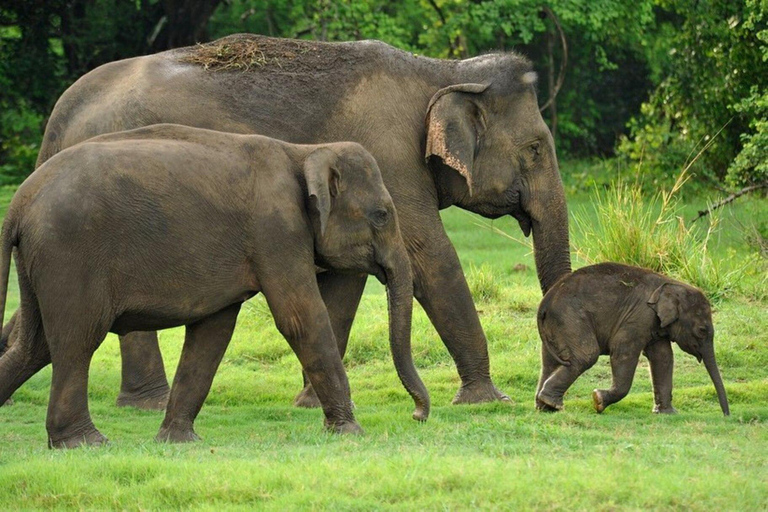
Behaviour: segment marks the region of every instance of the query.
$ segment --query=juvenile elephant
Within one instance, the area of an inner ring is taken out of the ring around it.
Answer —
[[[239,133],[256,133],[295,143],[318,143],[339,140],[357,141],[373,154],[398,211],[402,233],[414,273],[415,294],[455,361],[462,384],[453,402],[466,403],[508,399],[492,384],[486,340],[457,255],[445,232],[438,210],[454,205],[487,217],[515,216],[526,236],[533,233],[537,273],[544,292],[570,268],[567,211],[552,137],[539,112],[531,63],[515,53],[496,53],[460,61],[423,58],[376,41],[333,43],[280,39],[251,35],[233,35],[211,43],[107,64],[83,76],[60,97],[48,121],[37,165],[65,148],[99,134],[165,122]],[[124,377],[118,404],[162,408],[168,388],[155,333],[132,333],[121,344]],[[365,283],[365,277],[329,271],[318,276],[320,291],[328,308],[342,357]],[[310,386],[297,396],[296,405],[310,406],[317,403]]]
[[[576,379],[596,362],[599,355],[610,355],[612,384],[610,389],[593,391],[594,408],[600,413],[607,407],[625,397],[630,389],[641,351],[648,358],[653,386],[656,413],[675,413],[672,402],[673,353],[670,342],[675,341],[682,350],[703,361],[715,386],[723,414],[730,415],[727,397],[716,362],[713,342],[714,332],[709,302],[700,290],[646,269],[613,263],[604,263],[582,268],[559,280],[542,299],[537,316],[539,333],[542,340],[542,369],[536,395],[536,408],[544,410],[560,410],[563,406],[563,395]]]
[[[11,202],[0,239],[2,272],[0,311],[4,308],[11,252],[15,246],[21,298],[18,337],[0,361],[0,403],[40,368],[52,362],[53,372],[47,422],[50,447],[101,444],[106,440],[93,424],[87,406],[88,369],[92,355],[107,334],[186,326],[185,342],[158,440],[180,441],[197,440],[193,426],[230,339],[242,301],[263,291],[278,328],[296,353],[323,406],[326,427],[338,432],[360,431],[353,415],[348,383],[329,318],[315,279],[316,264],[333,270],[373,273],[387,284],[390,318],[390,340],[399,377],[418,405],[413,417],[425,421],[429,410],[429,396],[414,367],[409,350],[413,282],[394,207],[374,158],[357,143],[294,145],[256,135],[235,135],[175,125],[159,125],[98,137],[61,153],[36,170],[21,186]]]

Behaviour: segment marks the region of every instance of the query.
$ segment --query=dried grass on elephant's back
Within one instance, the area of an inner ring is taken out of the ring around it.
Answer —
[[[317,51],[317,45],[311,42],[284,40],[274,38],[247,36],[232,36],[208,43],[200,44],[190,49],[180,57],[180,61],[199,65],[208,70],[229,70],[244,71],[255,70],[269,66],[282,69],[286,66],[291,67],[295,66],[297,57],[308,53]]]

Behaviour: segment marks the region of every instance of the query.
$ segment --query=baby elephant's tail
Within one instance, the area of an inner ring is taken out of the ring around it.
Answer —
[[[537,315],[537,321],[539,333],[544,347],[547,351],[560,365],[569,366],[572,364],[569,360],[571,356],[570,351],[566,344],[558,344],[556,340],[560,339],[556,336],[553,336],[551,331],[546,324],[547,318],[547,310],[546,303],[542,303]]]

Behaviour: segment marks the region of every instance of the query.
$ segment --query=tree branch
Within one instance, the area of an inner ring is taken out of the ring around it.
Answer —
[[[738,191],[733,193],[724,199],[716,203],[704,210],[700,210],[697,217],[691,220],[689,224],[692,224],[701,218],[709,214],[716,209],[717,209],[732,202],[739,197],[753,191],[764,188],[768,188],[768,181],[759,184],[746,187]]]
[[[565,70],[568,58],[568,48],[566,39],[558,18],[555,14],[547,5],[542,7],[542,12],[553,21],[557,29],[561,42],[563,54],[560,66],[559,75],[553,93],[544,105],[540,107],[540,111],[546,110],[554,101],[562,86],[565,76]]]

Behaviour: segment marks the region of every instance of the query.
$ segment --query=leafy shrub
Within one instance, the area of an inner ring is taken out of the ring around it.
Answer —
[[[24,180],[34,169],[42,137],[41,125],[44,117],[23,106],[19,108],[0,111],[0,185],[17,184]]]

